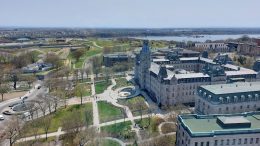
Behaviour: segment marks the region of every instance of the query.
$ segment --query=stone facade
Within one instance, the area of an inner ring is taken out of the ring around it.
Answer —
[[[197,48],[201,48],[205,50],[217,52],[230,52],[230,50],[227,44],[223,43],[195,43],[195,47]]]
[[[165,56],[155,56],[156,52],[151,53],[148,41],[145,41],[142,49],[139,54],[136,55],[135,68],[135,81],[139,84],[141,89],[146,90],[152,99],[159,105],[171,105],[181,103],[191,103],[195,101],[195,97],[197,93],[197,87],[204,85],[226,83],[229,78],[245,78],[246,81],[255,81],[257,73],[255,71],[230,64],[219,64],[210,59],[199,57],[185,57],[181,56],[179,52],[170,52]]]
[[[260,108],[260,82],[251,82],[253,83],[245,82],[238,82],[236,83],[228,84],[212,85],[202,86],[198,88],[197,96],[195,98],[195,111],[200,114],[229,114],[247,112],[254,111],[258,111]]]

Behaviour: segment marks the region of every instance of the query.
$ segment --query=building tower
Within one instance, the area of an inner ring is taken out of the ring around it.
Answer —
[[[144,40],[143,42],[143,46],[141,52],[140,50],[140,54],[139,59],[140,59],[139,70],[140,74],[139,79],[140,83],[139,81],[140,87],[141,89],[145,89],[146,84],[147,84],[146,82],[148,81],[147,77],[148,77],[147,75],[149,74],[149,70],[151,63],[151,52],[149,44],[149,41],[148,40]]]

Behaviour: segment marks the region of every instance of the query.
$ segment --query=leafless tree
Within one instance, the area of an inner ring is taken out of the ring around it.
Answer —
[[[46,136],[46,140],[47,140],[47,136],[51,123],[52,116],[47,116],[43,118],[42,121],[44,131]]]
[[[2,97],[2,102],[4,99],[4,94],[8,93],[10,90],[9,86],[7,85],[1,84],[0,87],[0,93]]]
[[[5,130],[5,138],[9,140],[9,142],[10,146],[14,146],[12,145],[19,139],[21,132],[21,122],[18,117],[14,116],[16,117],[12,117],[10,121],[8,123]]]
[[[84,88],[84,84],[77,84],[74,90],[75,95],[81,98],[81,106],[83,101]]]

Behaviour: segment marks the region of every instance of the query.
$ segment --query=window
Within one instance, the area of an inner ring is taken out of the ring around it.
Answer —
[[[229,145],[229,139],[227,139],[227,143],[225,144]]]
[[[238,142],[238,144],[241,144],[241,139],[239,139]]]
[[[195,146],[198,146],[198,142],[195,142]]]
[[[209,146],[209,140],[206,144],[206,146]]]
[[[221,144],[220,145],[222,146],[224,144],[224,140],[221,140]]]
[[[247,105],[247,108],[250,108],[250,105]]]
[[[247,138],[244,139],[244,144],[247,144]]]
[[[204,146],[204,142],[201,142],[200,146]]]
[[[218,140],[215,140],[214,145],[215,146],[219,145],[218,144]]]
[[[236,141],[236,139],[233,139],[232,145],[235,145]]]
[[[253,138],[250,139],[250,144],[253,144]]]

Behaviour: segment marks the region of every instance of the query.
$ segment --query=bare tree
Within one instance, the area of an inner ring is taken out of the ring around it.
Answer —
[[[21,132],[21,121],[19,121],[18,117],[14,116],[16,117],[12,117],[10,121],[8,123],[5,130],[5,135],[6,139],[10,140],[9,141],[10,146],[14,146],[12,145],[17,141],[20,136]]]
[[[2,85],[4,84],[0,85],[0,93],[2,97],[2,102],[4,99],[4,94],[8,93],[10,90],[9,86],[7,85]]]
[[[46,136],[46,141],[48,136],[47,135],[51,124],[52,116],[47,116],[43,118],[42,121],[44,131]]]
[[[84,90],[84,84],[77,84],[74,90],[74,92],[76,96],[81,98],[81,106],[83,101],[82,102],[83,98]]]
[[[91,67],[90,66],[86,68],[85,69],[85,73],[87,76],[88,79],[90,72],[91,74]]]
[[[84,80],[84,72],[85,70],[84,69],[80,69],[79,71],[81,75],[81,79],[83,83]]]
[[[94,142],[95,144],[95,140],[97,137],[101,137],[100,136],[97,132],[96,127],[90,127],[86,128],[87,129],[81,131],[81,132],[77,134],[74,140],[74,143],[80,146],[84,146],[86,143],[90,143],[91,146]]]

